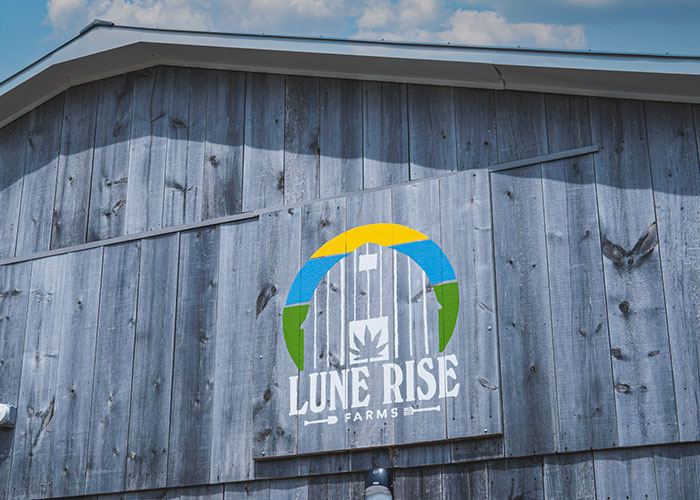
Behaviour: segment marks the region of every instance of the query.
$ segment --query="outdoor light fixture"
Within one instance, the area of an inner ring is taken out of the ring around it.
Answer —
[[[17,407],[13,405],[6,404],[0,403],[0,427],[5,427],[12,428],[15,426],[17,413]]]
[[[392,500],[393,498],[390,486],[390,470],[383,468],[377,468],[367,471],[365,479],[365,500]]]

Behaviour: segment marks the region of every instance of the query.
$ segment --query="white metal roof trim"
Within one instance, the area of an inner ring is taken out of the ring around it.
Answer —
[[[398,81],[487,88],[496,88],[645,99],[700,102],[700,57],[617,54],[441,45],[253,35],[239,35],[161,30],[143,28],[98,26],[85,32],[17,74],[0,83],[0,127],[71,86],[158,64],[186,65],[215,68],[303,74],[363,79]],[[640,75],[645,83],[640,86]]]

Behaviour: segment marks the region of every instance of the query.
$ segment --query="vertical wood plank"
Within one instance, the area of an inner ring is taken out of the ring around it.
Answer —
[[[328,493],[328,483],[329,477],[325,476],[313,476],[308,478],[308,498],[320,500],[329,498]]]
[[[455,463],[465,461],[485,460],[495,458],[501,458],[504,454],[504,440],[502,436],[496,436],[494,437],[488,437],[477,439],[472,439],[457,441],[451,443],[451,461]]]
[[[23,178],[25,171],[25,162],[27,158],[26,143],[29,132],[29,115],[25,115],[0,130],[0,213],[4,213],[3,223],[0,227],[0,258],[6,258],[14,256],[17,241],[18,223],[20,212]]]
[[[700,308],[700,291],[697,286],[700,276],[700,251],[698,243],[700,239],[700,172],[698,168],[698,152],[691,105],[647,102],[645,106],[654,198],[659,235],[659,246],[668,321],[680,441],[694,441],[700,439],[700,354],[696,332],[700,331],[700,319],[697,312]]]
[[[90,193],[92,177],[99,84],[95,82],[71,88],[65,92],[65,98],[56,191],[53,209],[53,218],[51,240],[51,248],[61,248],[84,243],[86,239]]]
[[[467,406],[463,403],[466,399],[447,399],[447,437],[497,433],[502,431],[500,367],[498,357],[498,343],[493,249],[489,175],[486,170],[474,170],[467,173],[439,180],[440,197],[441,246],[457,274],[460,292],[460,307],[456,331],[446,349],[446,353],[455,353],[460,363],[458,369],[466,371],[466,376],[460,379],[467,381],[469,385],[461,388],[466,394]]]
[[[503,385],[503,402],[506,455],[526,455],[550,452],[557,450],[557,410],[547,260],[541,166],[536,165],[491,174],[495,256],[501,365]],[[542,94],[505,91],[496,93],[496,104],[498,135],[498,161],[502,162],[544,154],[548,151],[544,100]]]
[[[201,217],[205,138],[207,95],[207,73],[203,70],[192,68],[178,68],[173,70],[171,91],[169,97],[168,138],[166,146],[167,156],[165,171],[165,185],[162,221],[164,227],[199,221]]]
[[[275,481],[271,481],[269,488],[270,500],[311,500],[308,494],[308,478],[291,478]]]
[[[29,298],[31,271],[31,262],[26,262],[0,268],[0,392],[4,402],[17,405],[19,396],[26,323]],[[14,435],[14,429],[0,429],[0,499],[8,499]]]
[[[642,102],[593,98],[590,102],[594,140],[600,143],[602,150],[594,157],[604,260],[606,295],[613,363],[619,444],[623,446],[674,441],[678,439],[678,430],[662,274],[657,246],[658,241],[643,106]]]
[[[416,360],[416,367],[424,357],[431,361],[423,366],[435,370],[439,358],[444,358],[444,353],[439,353],[439,341],[438,310],[440,306],[433,290],[426,287],[430,283],[423,269],[409,257],[399,254],[398,258],[395,315],[398,320],[398,327],[395,331],[401,336],[395,356],[401,364],[410,359]],[[427,236],[440,247],[440,215],[439,182],[433,181],[406,185],[392,189],[391,196],[393,222],[409,227]],[[401,415],[394,424],[397,444],[442,440],[446,438],[446,401],[437,394],[429,399],[422,400],[419,393],[426,388],[417,380],[415,401],[406,400],[405,404],[399,406],[399,412],[407,407],[422,409],[439,406],[439,411],[416,412],[409,416]]]
[[[581,454],[564,454],[547,456],[544,460],[544,491],[546,499],[569,498],[574,498],[582,500],[595,500],[596,496],[593,457],[591,453],[583,453]]]
[[[190,485],[206,483],[210,476],[216,341],[217,337],[216,324],[218,277],[219,232],[217,226],[181,233],[174,364],[172,398],[170,416],[170,434],[168,460],[168,485]]]
[[[332,500],[338,498],[348,498],[352,499],[361,497],[355,491],[358,486],[358,483],[362,483],[362,492],[364,492],[364,479],[361,474],[338,474],[327,476],[327,499]],[[314,498],[310,494],[309,498]]]
[[[319,176],[320,198],[361,190],[363,183],[362,149],[363,147],[362,82],[358,81],[322,78],[320,82],[320,98],[319,141],[320,145]]]
[[[308,398],[311,393],[309,372],[337,372],[339,380],[343,380],[343,373],[348,367],[345,345],[340,346],[341,334],[341,305],[345,275],[341,271],[342,263],[335,265],[322,279],[313,295],[304,327],[308,341],[304,343],[305,359],[305,371],[300,373],[299,394],[304,398]],[[346,206],[345,199],[337,199],[305,205],[301,210],[301,262],[305,263],[322,245],[346,230]],[[329,392],[323,395],[316,385],[314,399],[315,407],[324,407],[324,413],[317,416],[311,412],[301,419],[299,427],[298,448],[299,453],[309,453],[332,450],[341,450],[346,448],[346,434],[343,430],[344,412],[342,408],[335,409],[339,422],[333,425],[304,425],[302,421],[311,421],[331,415],[329,399],[336,397]],[[330,377],[330,375],[317,375],[317,377]]]
[[[459,464],[447,465],[442,467],[442,478],[443,498],[447,500],[450,499],[475,499],[473,500],[488,498],[488,475],[487,462],[481,462],[470,464]]]
[[[319,137],[319,79],[314,77],[294,76],[286,76],[285,81],[285,103],[284,148],[284,203],[288,204],[318,198],[319,194],[319,158],[320,154]]]
[[[50,494],[47,481],[57,466],[50,452],[54,430],[52,423],[55,413],[57,378],[61,329],[61,309],[65,284],[64,280],[67,255],[60,255],[32,262],[31,277],[20,390],[18,401],[18,418],[14,436],[9,498],[18,499],[42,497]]]
[[[343,498],[362,498],[361,495],[356,496],[352,496],[353,479],[354,475],[344,474],[332,474],[334,475],[316,476],[312,476],[308,478],[308,498],[315,500],[331,500]],[[364,492],[364,484],[363,482],[362,495]]]
[[[419,179],[457,170],[457,160],[455,130],[455,114],[453,88],[447,87],[420,85],[408,85],[407,93],[408,107],[410,158],[410,180]]]
[[[639,448],[635,449],[627,449],[603,451],[594,453],[596,492],[598,498],[631,498],[641,498],[653,500],[657,498],[657,487],[654,466],[654,458],[652,448]]]
[[[245,134],[243,181],[243,211],[248,211],[281,205],[284,201],[284,131],[285,109],[285,77],[279,75],[252,73],[246,73]]]
[[[406,91],[406,84],[372,82],[366,81],[363,85],[364,94],[363,105],[363,145],[364,157],[363,170],[364,188],[371,188],[398,183],[409,179],[408,150],[408,125]]]
[[[167,497],[167,490],[149,490],[145,491],[136,491],[110,495],[100,495],[98,500],[165,500]]]
[[[166,482],[172,377],[179,240],[178,233],[161,237],[142,240],[138,301],[137,305],[138,315],[136,327],[128,444],[126,489],[163,487]]]
[[[95,359],[95,369],[89,430],[89,444],[87,456],[86,494],[96,494],[111,491],[118,491],[124,487],[126,462],[133,361],[140,254],[140,241],[104,247],[104,261],[101,290],[99,321]]]
[[[380,252],[380,246],[366,244],[357,249],[345,259],[346,270],[345,293],[346,302],[344,323],[346,339],[347,367],[352,369],[351,344],[351,323],[377,317],[388,317],[389,362],[395,358],[395,313],[393,297],[394,284],[393,263],[393,250],[386,248],[381,249],[382,257],[377,256],[377,269],[361,271],[358,255]],[[346,426],[347,448],[360,448],[384,445],[395,444],[395,419],[390,417],[382,419],[366,419],[365,407],[348,408],[351,419]],[[392,221],[392,202],[390,189],[361,194],[347,198],[347,227],[352,228],[373,223],[388,223]],[[364,365],[355,365],[358,374],[362,369],[369,380],[380,380],[383,375],[380,363],[375,362]],[[370,402],[383,401],[381,384],[369,384],[366,393]],[[387,406],[389,413],[395,405]],[[387,292],[381,294],[379,287]],[[381,272],[381,277],[375,275]]]
[[[126,235],[159,228],[162,222],[168,127],[169,91],[171,87],[172,68],[160,66],[154,68],[137,72],[134,78],[133,112],[130,136],[125,231]]]
[[[696,443],[654,447],[654,460],[656,476],[657,489],[660,498],[671,500],[681,500],[695,497],[700,489],[700,446]]]
[[[242,483],[233,483],[225,485],[225,499],[228,500],[270,500],[270,481],[254,481],[256,482]]]
[[[488,463],[489,486],[489,498],[495,500],[507,498],[540,499],[544,500],[543,467],[541,459],[531,458],[511,459],[496,461]]]
[[[283,307],[294,278],[301,265],[301,214],[296,208],[262,214],[259,221],[257,249],[258,257],[257,295],[255,329],[255,351],[254,414],[253,457],[267,457],[294,453],[297,449],[297,419],[290,415],[290,377],[298,375],[298,370],[289,354],[283,337],[282,322]]]
[[[548,153],[545,110],[543,94],[536,93],[509,91],[496,92],[496,106],[498,141],[498,162],[503,162],[542,155]]]
[[[224,489],[223,485],[208,485],[204,486],[172,489],[168,491],[167,499],[188,500],[224,500]]]
[[[207,79],[207,96],[204,173],[202,192],[202,220],[240,213],[242,208],[243,157],[245,96],[245,74],[240,72],[226,71],[209,71]]]
[[[417,500],[425,498],[443,498],[442,481],[442,472],[440,467],[425,467],[427,468],[405,469],[396,469],[393,476],[393,493],[396,498],[411,500]]]
[[[471,89],[454,88],[456,144],[457,152],[457,170],[465,170],[482,167],[498,163],[495,93],[493,90]]]
[[[539,165],[491,174],[492,188],[495,260],[498,306],[505,444],[507,456],[548,453],[557,450],[557,407],[545,238],[542,189]]]
[[[257,220],[220,226],[219,274],[218,283],[216,357],[214,387],[211,464],[210,481],[215,482],[246,479],[252,477],[253,397],[253,353],[255,348],[254,327],[256,302],[254,294],[241,295],[240,290],[246,290],[257,278]]]
[[[595,183],[593,157],[589,155],[550,163],[542,166],[550,294],[552,309],[559,431],[559,449],[563,451],[583,450],[610,447],[618,442],[609,339]],[[550,95],[546,97],[549,147],[555,151],[577,148],[591,144],[591,131],[587,98]]]
[[[61,327],[57,380],[51,449],[52,470],[45,479],[49,485],[49,494],[57,496],[67,496],[84,494],[91,404],[95,359],[95,350],[100,300],[100,288],[103,258],[103,248],[95,248],[87,251],[68,254],[60,317]]]
[[[364,493],[365,489],[365,481],[364,474],[361,473],[357,474],[350,474],[350,498],[353,499],[357,498],[357,499],[361,498]]]
[[[64,101],[64,93],[41,105],[30,113],[25,165],[25,171],[23,183],[17,241],[16,255],[24,255],[50,249],[52,214],[55,193],[58,161],[60,146],[61,130]]]
[[[134,95],[134,74],[127,74],[100,81],[96,127],[92,182],[90,199],[87,241],[94,241],[124,235],[129,169],[130,140],[132,121],[132,106]]]

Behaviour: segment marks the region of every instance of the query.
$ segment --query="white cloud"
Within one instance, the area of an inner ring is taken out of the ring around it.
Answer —
[[[443,12],[441,0],[403,0],[393,3],[389,0],[378,0],[380,1],[369,2],[365,5],[362,13],[356,21],[357,26],[362,30],[369,30],[385,28],[390,25],[398,26],[404,29],[410,29],[428,25],[439,19]]]
[[[350,24],[354,24],[357,30],[354,37],[376,39],[442,42],[483,45],[514,45],[559,48],[581,48],[587,45],[583,26],[540,23],[515,23],[494,11],[464,9],[448,10],[444,0],[365,0],[361,3],[356,0],[199,0],[195,2],[188,0],[47,0],[47,19],[59,36],[75,35],[80,28],[97,18],[109,20],[117,24],[231,32],[276,33],[335,36],[348,36]],[[613,0],[564,0],[573,3],[577,2],[600,3]]]
[[[622,3],[618,0],[563,0],[563,3],[567,4],[571,4],[577,6],[587,7],[591,7],[595,8],[605,6]]]
[[[458,9],[447,19],[445,29],[432,30],[410,26],[405,29],[400,24],[392,29],[383,30],[378,26],[371,30],[361,30],[356,36],[360,38],[380,38],[388,40],[401,40],[479,45],[515,46],[557,48],[582,48],[586,46],[585,30],[582,25],[564,25],[540,23],[512,23],[496,12]]]
[[[344,18],[351,10],[345,4],[351,0],[199,0],[195,2],[188,0],[49,0],[47,6],[47,20],[57,34],[64,36],[77,33],[80,28],[97,18],[108,20],[117,24],[153,27],[234,32],[239,31],[278,33],[288,32],[296,26],[296,33],[315,28],[319,20],[331,18]]]
[[[145,26],[151,26],[175,28],[206,29],[210,24],[205,12],[200,8],[193,8],[191,3],[185,0],[49,0],[47,6],[49,22],[58,33],[75,32],[96,18],[105,19],[119,24]]]

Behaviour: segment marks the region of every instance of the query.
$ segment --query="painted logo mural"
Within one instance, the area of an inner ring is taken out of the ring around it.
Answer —
[[[423,233],[399,224],[381,223],[356,227],[339,234],[316,250],[293,280],[283,311],[283,333],[287,351],[300,373],[289,377],[289,416],[308,415],[303,425],[339,423],[341,417],[346,422],[392,419],[424,412],[440,412],[444,399],[457,397],[460,387],[456,370],[459,364],[456,355],[444,353],[455,329],[459,310],[459,288],[453,267],[440,247]],[[316,369],[319,362],[327,369]],[[342,409],[342,415],[333,413]]]

